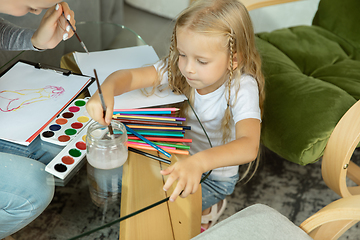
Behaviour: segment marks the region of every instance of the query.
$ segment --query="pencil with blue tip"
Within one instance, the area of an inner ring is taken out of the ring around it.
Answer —
[[[171,158],[171,154],[164,150],[159,147],[147,139],[145,138],[141,135],[132,129],[125,125],[127,131],[131,132],[133,134],[137,137],[144,141],[148,144],[153,148],[164,154],[166,157]]]

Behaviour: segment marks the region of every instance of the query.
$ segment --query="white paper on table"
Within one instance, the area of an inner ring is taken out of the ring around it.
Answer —
[[[0,78],[0,138],[9,141],[24,145],[28,145],[41,131],[50,121],[58,115],[61,110],[65,108],[68,103],[77,96],[79,92],[85,88],[91,79],[88,77],[73,75],[65,76],[52,70],[38,69],[31,65],[19,62]]]
[[[96,69],[100,84],[113,72],[122,69],[129,69],[152,65],[158,61],[159,59],[156,53],[152,47],[147,45],[111,50],[95,52],[90,52],[90,54],[77,52],[74,53],[74,58],[82,73],[82,74],[94,77],[94,73],[93,70]],[[139,90],[132,91],[115,97],[114,109],[123,109],[138,108],[168,104],[180,102],[186,100],[186,96],[173,94],[170,89],[159,92],[158,90],[152,96],[146,96]],[[89,88],[91,96],[97,89],[96,83],[93,83]]]

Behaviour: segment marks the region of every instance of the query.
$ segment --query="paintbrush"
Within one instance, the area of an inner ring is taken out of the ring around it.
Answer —
[[[95,79],[97,84],[98,90],[99,95],[103,110],[103,114],[104,118],[106,114],[106,109],[107,109],[105,104],[101,89],[100,83],[97,75],[96,69],[94,69]],[[108,126],[109,132],[112,139],[114,138],[114,134],[113,129],[111,123]]]
[[[65,16],[64,12],[62,12],[62,14],[71,28],[77,38],[81,45],[87,53],[88,55],[89,53],[84,43],[80,38],[74,28],[70,22]]]

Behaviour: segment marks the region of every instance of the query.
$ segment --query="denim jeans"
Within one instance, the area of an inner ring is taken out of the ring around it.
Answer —
[[[45,164],[47,164],[64,148],[50,143],[43,142],[40,137],[39,135],[38,137],[33,140],[33,142],[27,146],[25,146],[6,141],[2,140],[0,140],[0,152],[13,154],[16,155],[37,160]]]
[[[239,176],[237,173],[235,176],[229,177],[224,177],[211,174],[210,174],[208,178],[203,182],[201,183],[202,191],[202,210],[204,210],[208,208],[222,200],[228,195],[232,194],[232,193],[239,178]],[[202,177],[203,177],[207,174],[205,173],[204,173]]]
[[[32,221],[43,212],[44,209],[48,206],[52,199],[54,194],[54,180],[53,176],[45,171],[45,165],[38,161],[20,156],[6,153],[0,153],[0,239],[12,234],[24,227]]]

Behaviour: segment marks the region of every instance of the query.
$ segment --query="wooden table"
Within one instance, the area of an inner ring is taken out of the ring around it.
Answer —
[[[168,240],[173,239],[179,240],[184,239],[188,240],[200,233],[201,219],[201,187],[197,192],[185,198],[178,197],[175,202],[171,202],[167,201],[157,206],[125,220],[120,223],[120,240],[140,240],[144,239],[155,240],[159,240],[164,239]],[[174,186],[166,192],[162,189],[166,178],[160,174],[160,170],[168,167],[168,165],[129,151],[129,157],[123,168],[122,192],[121,201],[121,217],[136,211],[166,198],[173,192]],[[172,164],[185,156],[174,155],[171,159]],[[148,153],[154,154],[153,151]]]

